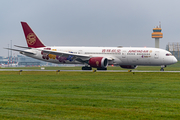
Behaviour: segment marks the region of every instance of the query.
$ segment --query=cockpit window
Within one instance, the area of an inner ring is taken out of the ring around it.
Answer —
[[[168,53],[167,52],[166,56],[174,56],[172,54]]]

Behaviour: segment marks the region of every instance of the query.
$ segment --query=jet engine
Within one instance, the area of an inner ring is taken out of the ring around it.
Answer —
[[[98,68],[106,68],[108,64],[108,62],[107,58],[101,57],[93,57],[89,59],[89,64],[91,67]]]
[[[121,68],[130,69],[136,69],[137,67],[137,65],[120,65]]]

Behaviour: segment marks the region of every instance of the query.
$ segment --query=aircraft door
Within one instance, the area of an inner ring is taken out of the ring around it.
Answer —
[[[126,54],[127,54],[126,50],[124,50],[122,51],[121,60],[123,64],[128,64],[127,58]]]
[[[155,51],[154,54],[154,59],[152,63],[155,65],[159,64],[163,64],[163,61],[160,55],[160,51]]]
[[[79,50],[78,53],[79,54],[83,54],[83,50]]]
[[[122,51],[122,58],[126,58],[126,51]]]
[[[157,59],[159,58],[159,51],[155,51],[154,58]]]

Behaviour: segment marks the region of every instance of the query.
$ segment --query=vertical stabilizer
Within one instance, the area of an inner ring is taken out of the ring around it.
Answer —
[[[45,46],[41,41],[36,35],[26,22],[21,22],[24,33],[27,43],[28,47],[34,48],[45,47]]]

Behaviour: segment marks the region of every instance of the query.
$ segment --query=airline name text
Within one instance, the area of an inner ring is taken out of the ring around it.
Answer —
[[[102,49],[102,53],[120,53],[121,51],[121,49]]]
[[[130,50],[127,52],[132,53],[148,53],[150,51],[146,50]]]

